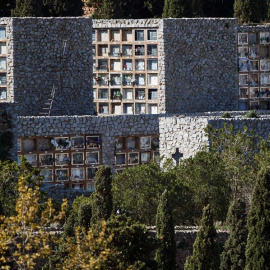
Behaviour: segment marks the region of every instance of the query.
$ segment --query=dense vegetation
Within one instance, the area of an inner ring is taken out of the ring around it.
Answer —
[[[269,22],[270,18],[270,6],[268,0],[206,0],[89,0],[85,3],[95,9],[93,18],[107,19],[126,18],[124,19],[157,18],[206,17],[236,17],[240,23],[248,23]],[[32,16],[36,17],[45,16],[51,16],[55,17],[64,16],[80,16],[84,13],[82,9],[84,2],[81,0],[0,0],[0,16]]]
[[[269,218],[270,184],[270,140],[260,138],[246,128],[236,132],[232,126],[226,126],[221,129],[207,128],[208,135],[211,140],[211,145],[208,150],[197,153],[194,157],[181,161],[177,167],[170,161],[161,160],[162,167],[155,163],[126,169],[123,173],[112,176],[110,167],[100,166],[96,175],[95,192],[89,197],[82,196],[75,199],[72,206],[67,206],[66,200],[61,207],[40,192],[39,187],[41,179],[39,171],[31,167],[23,156],[19,164],[10,161],[0,162],[0,269],[77,269],[175,269],[175,258],[174,225],[201,225],[195,241],[193,255],[187,260],[185,269],[266,269],[269,264],[269,239],[270,223]],[[214,223],[219,220],[228,226],[230,235],[221,254],[217,241]],[[48,234],[47,226],[63,226],[64,231],[60,238]],[[148,234],[146,226],[156,224],[156,240]],[[247,222],[244,200],[250,209]],[[250,206],[250,199],[253,185],[252,202]],[[232,204],[227,217],[227,212],[230,202]],[[153,254],[156,250],[155,260]]]

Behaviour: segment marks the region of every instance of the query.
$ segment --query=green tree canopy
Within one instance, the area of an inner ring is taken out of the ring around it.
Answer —
[[[242,129],[236,130],[234,126],[225,124],[223,128],[216,128],[209,126],[205,129],[211,143],[210,148],[210,152],[216,153],[221,159],[224,166],[227,179],[230,183],[233,194],[233,198],[241,198],[251,193],[251,189],[255,181],[258,168],[255,163],[255,157],[260,149],[261,138],[256,135],[253,130],[249,130],[246,126]]]
[[[12,16],[17,17],[47,17],[45,16],[54,17],[58,17],[79,16],[83,15],[83,4],[82,0],[16,0],[16,6],[14,10],[12,10]]]
[[[92,196],[92,205],[93,203],[92,212],[92,217],[91,222],[92,224],[96,224],[102,220],[102,219],[107,220],[108,220],[111,215],[113,207],[112,190],[111,192],[112,186],[112,177],[111,170],[109,166],[100,166],[97,171],[96,173],[95,182],[95,191]]]
[[[234,17],[236,17],[237,18],[239,23],[257,23],[261,22],[265,20],[267,16],[268,2],[267,0],[256,0],[258,1],[250,0],[235,0],[234,7]]]
[[[215,219],[221,221],[225,221],[230,202],[231,194],[230,182],[227,179],[225,166],[220,156],[213,152],[200,151],[193,157],[183,160],[176,169],[179,182],[184,182],[189,188],[193,195],[189,198],[192,205],[192,215],[195,224],[196,220],[201,218],[203,206],[207,203],[209,203],[214,214]]]
[[[221,256],[221,261],[220,270],[229,270],[227,269],[236,270],[244,270],[245,266],[245,251],[248,231],[247,230],[247,222],[246,205],[244,201],[237,199],[231,205],[228,212],[227,223],[229,227],[229,236],[225,244],[224,250]]]
[[[213,220],[213,215],[209,205],[204,208],[200,228],[193,246],[193,254],[187,258],[185,265],[185,270],[219,270],[219,249],[217,241],[217,236],[216,231],[214,227]]]
[[[175,238],[174,227],[171,210],[171,206],[170,204],[167,189],[162,194],[160,200],[157,211],[156,223],[157,239],[160,240],[160,244],[156,252],[156,260],[158,264],[158,270],[175,270],[176,263],[175,259],[176,253],[176,247]]]
[[[98,7],[95,11],[92,17],[95,19],[117,19],[124,18],[123,7],[123,2],[118,0],[102,0],[101,4]]]
[[[12,10],[12,16],[15,17],[40,17],[45,16],[44,6],[43,4],[43,0],[16,0],[16,6],[14,10]]]
[[[152,252],[155,250],[157,243],[154,238],[153,238],[148,234],[146,226],[134,221],[130,218],[123,215],[115,215],[110,218],[107,223],[106,231],[107,236],[112,235],[111,241],[108,245],[108,247],[111,251],[104,269],[115,269],[119,270],[134,269],[149,270],[151,269],[156,270],[156,262],[152,258]],[[132,269],[128,267],[133,266]]]
[[[193,1],[179,0],[165,0],[164,5],[164,7],[162,17],[165,18],[177,18],[188,17],[192,17],[194,13],[194,3]]]
[[[189,188],[179,181],[177,179],[175,170],[171,169],[167,171],[163,171],[158,164],[151,162],[151,163],[126,169],[120,174],[115,174],[113,181],[113,194],[115,211],[119,211],[122,213],[126,213],[137,221],[149,225],[155,224],[156,216],[156,210],[159,202],[159,198],[165,189],[167,189],[171,199],[173,216],[174,216],[174,221],[178,224],[184,220],[187,220],[192,208],[190,201],[191,193],[189,192]]]
[[[252,200],[251,209],[248,216],[248,236],[246,250],[246,270],[252,270],[257,269],[259,270],[268,269],[270,264],[270,167],[263,167],[258,174],[257,180],[252,194]]]
[[[20,160],[20,164],[13,162],[8,161],[2,162],[0,160],[0,214],[7,216],[14,214],[15,208],[16,199],[18,198],[18,178],[23,177],[27,185],[31,187],[40,186],[43,177],[40,176],[40,172],[38,169],[34,168],[29,164],[23,155]]]
[[[44,2],[47,16],[58,17],[81,16],[83,15],[83,1],[81,0],[45,0]]]

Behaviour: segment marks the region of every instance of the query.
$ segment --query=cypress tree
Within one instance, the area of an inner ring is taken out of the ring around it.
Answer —
[[[209,205],[204,208],[201,222],[201,226],[193,246],[193,255],[189,256],[185,264],[185,270],[219,270],[219,249],[217,241],[217,234],[213,222],[213,215]]]
[[[158,264],[158,270],[175,270],[176,261],[175,263],[176,248],[174,231],[174,227],[169,199],[167,190],[165,190],[161,196],[157,211],[156,224],[157,235],[157,239],[160,240],[160,245],[157,249],[156,256],[156,260]]]
[[[247,225],[246,204],[242,200],[238,199],[232,203],[229,209],[228,214],[227,221],[229,228],[230,234],[225,244],[224,250],[221,256],[221,261],[220,270],[229,270],[227,269],[236,270],[244,270],[245,264],[245,251],[248,231],[247,233]]]
[[[93,198],[92,217],[91,222],[92,224],[96,224],[103,219],[108,220],[111,215],[113,207],[112,194],[112,177],[111,170],[109,166],[100,166],[97,171],[96,173],[95,188],[95,193],[93,194]]]
[[[194,13],[194,1],[192,0],[189,1],[185,0],[165,0],[163,12],[162,17],[165,18],[175,18],[188,17],[192,17]]]
[[[246,270],[262,270],[269,269],[270,263],[270,167],[266,167],[268,168],[263,168],[259,171],[252,195],[252,201],[251,208],[250,212],[248,216],[248,235],[246,251]]]

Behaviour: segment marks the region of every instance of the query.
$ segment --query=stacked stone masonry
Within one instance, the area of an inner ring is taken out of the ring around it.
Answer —
[[[31,163],[41,169],[46,181],[63,184],[67,187],[89,189],[93,188],[95,169],[103,163],[112,167],[114,172],[120,172],[125,168],[149,162],[161,156],[172,158],[177,163],[180,158],[188,158],[208,146],[208,139],[203,129],[209,124],[222,126],[226,120],[240,128],[246,125],[256,130],[259,134],[267,136],[269,127],[269,116],[261,111],[262,118],[249,120],[241,118],[242,112],[237,112],[239,91],[238,64],[238,54],[241,46],[240,37],[247,38],[247,43],[254,32],[260,44],[255,46],[269,49],[268,28],[264,26],[251,27],[247,26],[239,27],[234,19],[157,19],[135,20],[91,20],[91,18],[0,18],[0,25],[0,92],[0,103],[13,115],[14,148],[10,150],[14,157],[25,154]],[[225,120],[220,118],[221,111],[230,111],[234,118]],[[260,69],[258,76],[267,76],[268,72]],[[268,59],[254,59],[266,64]],[[243,99],[240,94],[240,108],[243,108]],[[249,69],[246,76],[255,75]],[[252,48],[252,44],[248,44],[248,50]]]
[[[1,18],[0,22],[6,29],[7,55],[7,73],[6,71],[7,97],[6,102],[14,102],[17,104],[16,109],[20,115],[57,115],[70,114],[74,115],[89,114],[93,113],[92,96],[91,92],[92,62],[92,55],[89,49],[91,46],[91,19],[84,18]]]

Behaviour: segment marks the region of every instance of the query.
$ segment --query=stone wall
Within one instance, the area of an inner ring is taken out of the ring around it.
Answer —
[[[268,32],[270,31],[270,27],[269,23],[268,25],[261,25],[257,24],[259,25],[238,25],[238,32],[262,32],[266,31],[264,32]]]
[[[91,37],[92,31],[90,18],[81,18],[12,18],[12,29],[13,59],[9,66],[13,69],[14,77],[14,91],[15,101],[18,105],[20,115],[38,115],[42,113],[46,114],[50,105],[53,88],[55,92],[52,108],[51,115],[63,115],[67,114],[74,115],[90,114],[93,113],[92,82],[92,66]]]
[[[101,135],[102,144],[102,163],[113,167],[115,160],[114,152],[115,148],[115,136],[144,135],[159,134],[158,115],[142,115],[138,116],[132,115],[125,115],[123,116],[106,116],[102,117],[90,116],[78,116],[32,117],[18,117],[17,131],[18,137],[37,136],[58,136],[67,135],[86,134]]]
[[[192,255],[193,249],[193,245],[195,241],[198,230],[198,228],[186,229],[181,229],[175,228],[175,239],[177,248],[176,255],[176,265],[177,265],[176,269],[179,270],[184,270],[184,265],[188,256]],[[228,237],[228,233],[224,231],[217,231],[218,242],[220,246],[224,245]],[[156,231],[152,229],[149,230],[151,236],[155,238],[156,232]]]
[[[176,116],[171,116],[169,115],[159,118],[160,154],[167,158],[173,158],[178,148],[181,158],[187,158],[195,155],[197,152],[202,150],[209,145],[209,141],[204,131],[207,125],[211,125],[217,128],[223,128],[225,123],[234,126],[236,130],[241,130],[246,126],[251,130],[253,130],[260,136],[264,138],[268,138],[270,127],[270,114],[266,111],[258,111],[259,118],[245,118],[245,112],[236,112],[231,112],[231,118],[222,118],[221,116],[223,112],[213,112],[198,114],[188,114]]]
[[[172,116],[160,117],[159,121],[160,145],[160,154],[167,158],[172,158],[172,155],[178,150],[184,159],[195,155],[197,151],[203,150],[204,146],[208,145],[208,139],[204,133],[204,129],[208,123],[207,117],[195,116],[186,116]]]
[[[180,116],[166,115],[140,115],[108,116],[101,117],[91,116],[66,116],[44,117],[18,117],[17,124],[17,133],[18,137],[39,136],[57,136],[83,134],[101,135],[102,143],[102,163],[113,167],[115,160],[114,152],[115,146],[115,136],[144,135],[159,135],[160,155],[166,158],[173,158],[178,149],[181,158],[187,158],[193,156],[199,151],[208,146],[209,141],[203,129],[209,124],[219,128],[224,126],[224,123],[233,124],[236,129],[241,129],[245,126],[255,130],[261,137],[267,137],[270,129],[270,115],[265,112],[260,112],[260,118],[254,118],[250,119],[244,118],[244,113],[238,112],[232,112],[232,118],[221,118],[222,112],[212,112],[214,113],[192,114],[188,114]]]
[[[163,26],[164,48],[164,66],[161,72],[164,72],[165,96],[167,113],[203,112],[207,111],[228,110],[237,110],[238,104],[238,90],[237,85],[238,81],[237,58],[237,25],[235,19],[163,19]],[[163,76],[160,80],[163,81]]]

